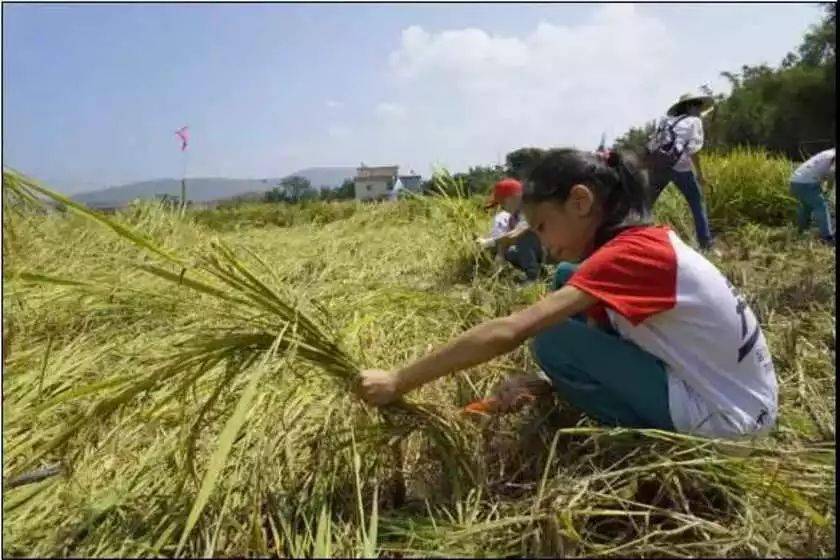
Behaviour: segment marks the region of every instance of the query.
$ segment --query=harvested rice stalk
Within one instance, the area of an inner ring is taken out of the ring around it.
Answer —
[[[140,249],[177,267],[177,272],[161,266],[147,263],[134,265],[138,269],[210,298],[220,305],[207,307],[222,326],[215,329],[217,334],[200,331],[182,344],[183,349],[169,356],[149,362],[146,374],[101,382],[58,396],[33,411],[37,415],[69,400],[83,397],[99,397],[98,401],[37,450],[29,459],[27,466],[60,448],[86,427],[103,421],[144,393],[170,388],[168,395],[158,406],[177,398],[218,366],[225,366],[231,374],[216,379],[219,384],[229,384],[236,376],[253,376],[253,365],[275,346],[278,352],[318,367],[346,391],[353,391],[361,369],[347,354],[326,326],[327,317],[317,307],[308,315],[300,304],[290,304],[286,296],[264,281],[234,254],[233,249],[218,241],[212,241],[209,251],[193,262],[158,246],[147,236],[56,193],[15,172],[4,170],[4,188],[29,200],[42,196],[66,205],[69,210],[104,225]],[[455,421],[432,406],[401,401],[381,411],[385,426],[392,435],[405,436],[415,430],[422,430],[434,445],[454,481],[472,476],[472,464],[459,450],[463,448]],[[28,279],[37,281],[38,275],[29,274]],[[213,395],[226,389],[218,385]],[[24,415],[14,419],[21,422],[30,415]]]

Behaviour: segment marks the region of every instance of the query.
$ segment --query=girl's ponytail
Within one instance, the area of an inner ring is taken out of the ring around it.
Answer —
[[[647,180],[644,173],[632,154],[625,154],[615,151],[610,151],[606,162],[609,167],[616,170],[620,184],[626,196],[626,200],[630,209],[642,214],[650,213],[650,204]]]

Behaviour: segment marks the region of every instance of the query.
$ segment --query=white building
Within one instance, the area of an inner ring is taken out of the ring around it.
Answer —
[[[357,169],[357,173],[354,179],[355,200],[370,200],[387,199],[397,180],[398,176],[398,166],[389,166],[369,167],[363,165]]]
[[[415,174],[412,169],[411,174],[398,176],[397,180],[394,187],[391,192],[391,198],[396,199],[403,195],[410,193],[418,194],[422,186],[422,176]]]

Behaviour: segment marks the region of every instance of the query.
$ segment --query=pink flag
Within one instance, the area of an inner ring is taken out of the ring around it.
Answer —
[[[181,146],[181,151],[186,150],[188,142],[188,128],[189,127],[185,126],[175,132],[176,135],[180,138],[182,143]]]

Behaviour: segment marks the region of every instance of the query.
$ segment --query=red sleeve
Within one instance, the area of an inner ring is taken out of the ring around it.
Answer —
[[[667,228],[655,227],[639,227],[623,232],[600,248],[583,262],[567,283],[595,297],[605,306],[614,310],[635,325],[656,314],[673,308],[676,303],[677,260],[675,251],[670,240]]]
[[[593,320],[602,327],[610,325],[610,321],[605,309],[604,305],[600,300],[586,311],[586,315]]]

